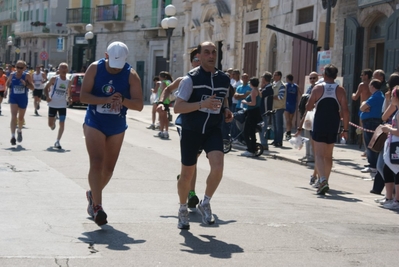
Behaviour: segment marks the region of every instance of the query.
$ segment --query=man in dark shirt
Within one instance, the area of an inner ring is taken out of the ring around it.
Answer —
[[[269,111],[273,110],[273,97],[272,97],[274,93],[271,82],[272,76],[271,72],[266,71],[262,76],[261,81],[261,88],[262,100],[260,108],[261,108],[261,114],[265,114],[268,110]],[[263,146],[264,150],[268,150],[268,143],[266,138],[265,137],[269,124],[271,124],[271,120],[272,116],[270,115],[263,115],[264,127],[263,125],[262,131],[260,134],[260,139]]]

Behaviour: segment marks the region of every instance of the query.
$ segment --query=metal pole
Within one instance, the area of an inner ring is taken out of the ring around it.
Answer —
[[[326,51],[327,51],[331,48],[329,46],[330,38],[330,32],[331,14],[331,4],[330,0],[327,0],[327,12],[326,19],[325,32],[324,49]]]
[[[166,60],[169,64],[170,60],[170,43],[172,34],[174,29],[173,28],[169,28],[166,30],[167,36],[167,56]]]

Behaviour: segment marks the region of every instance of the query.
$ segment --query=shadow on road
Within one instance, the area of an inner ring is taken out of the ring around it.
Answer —
[[[205,235],[199,235],[203,238],[208,240],[204,241],[197,237],[193,235],[190,231],[183,230],[179,233],[185,238],[185,242],[180,244],[189,249],[180,249],[182,251],[195,254],[204,255],[208,255],[211,257],[216,258],[227,259],[231,258],[233,253],[242,253],[245,251],[240,246],[233,244],[229,244],[222,241],[216,239],[215,236]]]
[[[107,248],[113,250],[121,250],[121,251],[130,249],[129,244],[140,244],[146,242],[145,240],[135,240],[129,236],[125,233],[116,229],[109,225],[106,225],[101,227],[103,228],[95,231],[82,233],[85,237],[77,238],[85,243],[89,244],[89,248],[93,254],[94,253],[98,252],[94,247],[94,245],[99,244],[107,245]]]
[[[230,220],[226,221],[219,219],[219,217],[215,214],[213,214],[215,221],[216,222],[212,225],[206,225],[202,223],[202,217],[200,213],[196,209],[189,211],[189,217],[190,223],[198,223],[202,225],[202,226],[216,228],[220,226],[218,225],[224,225],[237,222],[235,221],[237,220]],[[178,217],[176,216],[159,216],[162,218],[176,218],[176,225],[178,221]]]
[[[15,152],[27,151],[28,150],[20,145],[18,145],[15,147],[6,148],[5,150],[7,150]]]
[[[48,147],[46,150],[46,151],[53,152],[62,153],[69,152],[72,150],[67,150],[60,148],[62,149],[57,149],[51,146],[52,147]]]
[[[360,199],[349,197],[353,194],[350,192],[349,192],[331,189],[324,195],[317,195],[316,193],[317,189],[313,188],[301,187],[297,187],[297,188],[309,191],[313,191],[315,195],[319,198],[321,198],[329,200],[336,200],[348,202],[364,202]]]

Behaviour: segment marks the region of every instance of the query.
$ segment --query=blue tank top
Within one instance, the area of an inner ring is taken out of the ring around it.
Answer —
[[[19,78],[16,77],[16,73],[13,73],[12,79],[10,85],[10,97],[27,97],[29,89],[21,84],[21,80],[25,80],[26,74],[27,73],[23,73],[21,77]]]
[[[287,97],[286,100],[287,105],[294,106],[296,105],[298,92],[298,88],[296,84],[292,83],[287,83],[286,86]]]
[[[96,96],[103,97],[108,97],[118,92],[123,96],[130,99],[130,91],[129,78],[131,69],[130,65],[126,63],[121,72],[114,74],[110,74],[106,69],[106,63],[104,58],[98,61],[97,72],[94,81],[94,85],[91,93]],[[89,104],[87,110],[96,116],[101,117],[107,120],[111,121],[115,119],[116,115],[121,118],[125,118],[127,107],[123,106],[119,113],[110,110],[110,104],[106,104],[96,105]]]

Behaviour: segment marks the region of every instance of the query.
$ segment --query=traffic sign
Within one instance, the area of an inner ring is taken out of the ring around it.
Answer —
[[[40,54],[40,58],[43,60],[48,60],[48,53],[46,51],[42,51]]]

